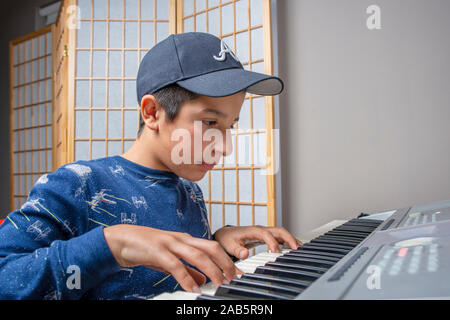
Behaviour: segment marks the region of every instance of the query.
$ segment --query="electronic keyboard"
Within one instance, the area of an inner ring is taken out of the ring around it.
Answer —
[[[246,300],[255,299],[259,300],[334,299],[450,299],[450,200],[430,204],[408,207],[375,214],[362,214],[358,217],[333,226],[328,230],[306,242],[295,250],[285,249],[280,253],[261,253],[235,264],[244,274],[232,280],[230,284],[223,284],[217,288],[210,282],[201,288],[202,294],[179,291],[158,295],[152,299],[186,300],[190,299],[205,300]]]

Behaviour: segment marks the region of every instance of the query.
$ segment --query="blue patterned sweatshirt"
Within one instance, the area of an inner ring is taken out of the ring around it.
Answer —
[[[35,184],[21,208],[10,213],[0,227],[0,299],[146,299],[163,292],[182,289],[172,276],[144,267],[122,268],[116,262],[104,238],[103,228],[117,224],[133,224],[165,230],[188,233],[195,237],[211,239],[206,210],[201,190],[197,184],[179,177],[173,173],[147,168],[119,156],[115,156],[89,161],[80,161],[62,166],[54,173],[43,175]]]

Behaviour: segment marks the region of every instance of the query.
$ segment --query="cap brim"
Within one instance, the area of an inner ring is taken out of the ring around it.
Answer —
[[[177,82],[178,85],[194,93],[206,96],[215,97],[222,97],[232,95],[244,90],[250,93],[260,95],[276,95],[282,93],[284,86],[282,80],[277,77],[237,68],[229,69],[216,71],[191,78],[183,80]]]

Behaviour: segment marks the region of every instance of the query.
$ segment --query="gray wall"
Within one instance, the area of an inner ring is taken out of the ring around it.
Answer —
[[[282,196],[283,224],[297,236],[332,220],[353,218],[361,212],[376,212],[450,198],[450,42],[448,34],[450,27],[450,1],[446,0],[369,0],[278,0],[278,39],[279,73],[286,81],[286,90],[280,97],[280,127],[282,163]],[[368,30],[366,26],[366,8],[374,3],[381,8],[381,30]]]
[[[41,23],[40,19],[35,19],[37,14],[36,9],[43,5],[53,2],[55,0],[6,0],[1,2],[0,19],[0,28],[1,32],[0,37],[0,101],[0,144],[1,148],[0,159],[0,218],[4,218],[9,213],[10,209],[9,203],[10,199],[10,160],[9,162],[10,151],[9,136],[10,138],[9,109],[9,41],[32,32],[41,27]]]

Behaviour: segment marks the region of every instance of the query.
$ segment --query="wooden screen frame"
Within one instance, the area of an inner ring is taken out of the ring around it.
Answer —
[[[13,99],[15,86],[14,85],[14,67],[23,64],[30,63],[30,62],[44,57],[45,59],[44,68],[47,69],[47,56],[51,55],[53,64],[53,58],[52,53],[47,55],[47,45],[45,48],[45,52],[44,56],[39,56],[33,59],[29,59],[21,63],[14,64],[14,47],[33,39],[37,38],[45,34],[52,34],[51,26],[48,26],[41,29],[10,41],[9,44],[9,58],[10,56],[9,66],[10,72],[9,77],[10,87],[9,85],[10,103],[10,172],[10,211],[14,210],[15,206],[15,200],[16,196],[15,191],[15,185],[14,178],[16,174],[14,170],[15,166],[14,157],[14,153],[25,152],[28,150],[18,151],[14,150],[14,133],[16,129],[14,123],[14,112],[16,108],[14,104],[16,101]],[[46,97],[51,99],[49,99],[28,105],[24,105],[18,108],[26,108],[35,105],[51,103],[53,108],[53,97]],[[37,79],[37,80],[25,83],[25,85],[37,82],[50,80],[46,76],[42,79]],[[46,144],[45,148],[42,148],[34,150],[30,149],[32,151],[44,151],[49,149],[47,146],[47,138],[45,138]],[[24,129],[29,129],[42,128],[41,123],[37,126],[31,126]],[[27,175],[43,174],[47,172],[32,172]],[[46,156],[45,163],[45,167],[49,168]],[[17,197],[24,197],[26,196],[21,194]],[[38,74],[40,70],[39,62],[38,65]],[[31,141],[33,141],[33,134],[31,134]],[[53,124],[48,125],[53,129]],[[40,92],[38,90],[38,96],[40,96]],[[27,72],[25,69],[24,71],[25,75]],[[40,154],[38,157],[40,163]],[[52,96],[53,94],[53,86],[52,88]],[[52,36],[52,42],[53,40],[53,34]],[[52,156],[53,154],[53,148],[52,150]],[[20,184],[20,178],[19,180],[19,186]]]

